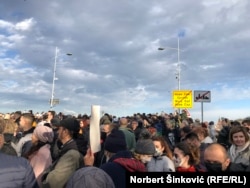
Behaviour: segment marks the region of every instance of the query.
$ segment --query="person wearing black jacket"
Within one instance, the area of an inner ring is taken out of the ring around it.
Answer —
[[[241,163],[235,163],[231,162],[227,152],[224,146],[218,143],[213,143],[206,147],[206,148],[204,152],[204,159],[205,165],[207,169],[207,172],[250,172],[250,165],[248,165],[248,166]]]

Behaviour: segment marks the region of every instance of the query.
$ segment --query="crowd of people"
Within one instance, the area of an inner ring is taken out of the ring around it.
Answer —
[[[126,117],[118,117],[105,113],[100,117],[100,134],[91,133],[91,115],[81,114],[77,116],[67,115],[51,110],[38,115],[31,110],[27,112],[16,111],[12,113],[0,114],[0,179],[1,187],[75,188],[79,187],[98,188],[121,188],[126,187],[126,172],[171,172],[175,173],[190,172],[250,172],[250,117],[242,120],[230,120],[226,118],[222,118],[216,122],[201,122],[188,116],[184,110],[179,114],[166,113],[156,114],[137,113]],[[96,135],[100,135],[100,150],[94,153],[90,147],[90,138],[95,138]]]

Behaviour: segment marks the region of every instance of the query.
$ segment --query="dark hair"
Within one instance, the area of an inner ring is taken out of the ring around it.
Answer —
[[[179,130],[187,134],[188,133],[189,133],[193,130],[189,127],[191,126],[185,126],[183,127]]]
[[[162,147],[164,147],[163,153],[169,158],[172,160],[173,156],[173,153],[169,146],[167,142],[164,138],[165,137],[158,135],[160,136],[153,136],[152,139],[154,141],[159,141],[161,143]]]
[[[236,121],[232,121],[230,122],[231,126],[241,126],[241,123],[240,122],[235,120]]]
[[[48,144],[40,141],[37,141],[39,142],[35,145],[32,144],[32,145],[29,151],[22,156],[27,159],[30,157],[28,156],[30,156],[34,153],[36,153],[40,148],[46,144]]]
[[[199,138],[197,134],[198,133],[192,132],[188,133],[185,137],[185,141],[186,139],[193,140],[198,140],[199,142]]]
[[[246,124],[250,125],[250,117],[245,118],[242,122],[242,124],[246,123]]]
[[[54,118],[56,116],[56,112],[54,110],[50,110],[49,109],[48,113],[49,111]]]
[[[189,157],[189,159],[188,164],[191,165],[197,165],[200,161],[200,151],[198,147],[193,147],[189,145],[185,142],[180,142],[176,144],[175,148],[177,148],[182,151],[184,156],[188,155]]]
[[[210,125],[214,125],[214,121],[210,121],[209,124]]]

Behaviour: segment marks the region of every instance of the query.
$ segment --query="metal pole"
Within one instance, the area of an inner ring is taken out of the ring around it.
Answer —
[[[180,74],[181,71],[180,60],[180,55],[179,42],[179,36],[178,39],[178,90],[180,90],[180,78],[181,80],[180,76],[181,72]]]
[[[180,78],[181,80],[180,76],[181,72],[180,60],[180,56],[179,41],[179,36],[178,39],[178,46],[177,50],[178,54],[178,71],[177,69],[178,73],[178,90],[182,89],[180,87]],[[178,110],[178,111],[180,115],[180,107]]]
[[[177,66],[177,73],[176,73],[178,81],[178,90],[181,90],[180,82],[181,80],[181,68],[180,59],[180,55],[179,40],[179,35],[178,38],[178,44],[177,48],[168,47],[162,48],[164,47],[159,47],[158,50],[165,50],[165,48],[174,49],[172,50],[177,50],[178,59]],[[178,112],[180,115],[180,108],[178,108]]]
[[[201,103],[201,123],[203,123],[203,100]]]
[[[52,109],[54,104],[54,93],[55,87],[56,73],[57,58],[58,54],[58,49],[56,46],[55,53],[54,68],[53,76],[52,89],[51,97],[50,104],[50,109]]]

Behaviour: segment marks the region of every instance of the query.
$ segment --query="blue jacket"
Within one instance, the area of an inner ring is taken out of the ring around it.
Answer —
[[[33,169],[29,163],[25,158],[5,154],[0,151],[0,187],[17,188],[38,188],[38,185],[34,174]]]

